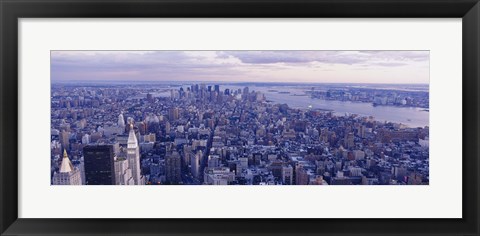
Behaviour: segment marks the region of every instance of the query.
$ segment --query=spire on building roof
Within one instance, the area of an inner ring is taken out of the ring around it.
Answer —
[[[68,157],[66,149],[64,149],[63,158],[60,167],[60,173],[67,173],[73,171],[74,168]]]
[[[136,148],[138,145],[137,139],[135,133],[133,125],[133,123],[130,123],[130,130],[127,144],[127,148]]]

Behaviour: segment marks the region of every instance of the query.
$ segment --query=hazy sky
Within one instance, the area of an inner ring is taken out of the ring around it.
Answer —
[[[347,83],[429,83],[429,51],[51,51],[51,75],[52,81],[82,80],[87,81],[101,80],[130,81],[234,81],[257,82],[290,82]]]

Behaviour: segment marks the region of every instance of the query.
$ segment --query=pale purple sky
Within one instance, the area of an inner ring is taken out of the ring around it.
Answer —
[[[429,51],[51,51],[51,75],[52,81],[65,81],[74,80],[93,81],[98,80],[109,81],[196,81],[285,82],[342,83],[429,83]]]

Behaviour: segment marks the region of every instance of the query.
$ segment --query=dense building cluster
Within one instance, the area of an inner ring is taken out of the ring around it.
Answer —
[[[411,128],[400,124],[376,121],[373,117],[363,117],[356,115],[337,116],[327,110],[299,109],[269,101],[263,93],[246,88],[233,89],[225,85],[194,84],[167,88],[148,85],[114,85],[95,86],[62,84],[52,84],[51,127],[51,171],[53,184],[105,184],[128,185],[156,184],[215,185],[415,185],[429,184],[429,127]]]
[[[396,90],[381,88],[350,87],[343,87],[339,88],[331,88],[326,91],[320,91],[313,89],[305,92],[313,98],[341,101],[363,102],[370,103],[375,106],[380,105],[398,106],[407,107],[412,107],[429,108],[429,97],[427,91],[419,91],[415,88],[403,90]]]

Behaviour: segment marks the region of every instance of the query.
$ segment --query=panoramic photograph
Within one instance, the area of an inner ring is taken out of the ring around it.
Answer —
[[[321,50],[299,51],[270,50],[260,51],[178,51],[51,51],[51,106],[50,167],[51,185],[429,185],[429,97],[430,51],[393,51],[377,50],[369,51]]]

